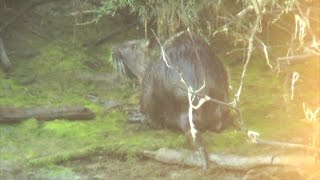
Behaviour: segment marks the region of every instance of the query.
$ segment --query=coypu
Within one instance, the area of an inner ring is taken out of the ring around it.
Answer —
[[[188,91],[186,85],[195,91],[201,89],[200,91],[196,93],[194,104],[200,101],[199,96],[207,95],[218,100],[228,102],[228,80],[226,72],[223,65],[217,57],[215,56],[207,42],[200,36],[193,32],[183,31],[166,40],[163,46],[163,51],[160,50],[160,46],[150,48],[150,42],[144,40],[132,41],[120,45],[115,48],[114,60],[121,72],[130,78],[137,79],[142,86],[142,95],[140,101],[140,110],[145,116],[150,125],[154,127],[166,127],[172,129],[179,130],[185,133],[187,137],[191,137],[190,130],[190,126],[188,118],[189,103],[188,98]],[[199,151],[204,161],[204,169],[208,169],[208,158],[201,135],[201,131],[211,130],[218,132],[223,130],[228,121],[228,107],[210,101],[205,103],[198,109],[193,111],[193,121],[198,132],[194,140],[194,144]],[[147,51],[152,51],[157,53],[150,53]],[[181,81],[182,77],[186,84]]]
[[[152,56],[155,56],[156,52],[155,48],[151,47],[148,40],[133,40],[118,45],[113,49],[112,58],[113,65],[114,65],[116,70],[122,75],[132,80],[138,80],[139,84],[142,84],[142,80],[144,76],[145,71],[148,65],[154,57]]]

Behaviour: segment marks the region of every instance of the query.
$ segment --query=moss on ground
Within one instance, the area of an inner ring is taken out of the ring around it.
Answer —
[[[54,106],[69,104],[82,104],[93,110],[98,115],[94,121],[76,121],[58,120],[47,122],[41,122],[31,118],[19,124],[0,125],[0,136],[1,154],[0,161],[22,162],[28,165],[37,166],[47,166],[71,159],[85,157],[92,153],[108,153],[123,154],[130,158],[134,158],[144,150],[150,150],[165,147],[177,148],[188,147],[183,135],[166,130],[139,130],[139,125],[128,125],[126,114],[118,110],[105,111],[103,107],[88,100],[84,97],[91,93],[96,93],[102,98],[126,101],[130,103],[137,103],[139,95],[137,87],[125,84],[115,89],[104,89],[107,84],[103,85],[74,80],[72,75],[82,72],[95,73],[89,68],[84,65],[86,54],[81,51],[74,51],[78,48],[69,48],[74,50],[65,52],[61,45],[53,43],[41,49],[41,55],[31,60],[30,64],[16,67],[14,79],[1,76],[0,95],[0,106],[28,107],[45,105]],[[265,68],[265,64],[253,61],[247,73],[241,98],[241,105],[245,121],[248,127],[261,133],[263,137],[278,139],[288,139],[299,136],[309,127],[297,120],[292,113],[293,120],[288,118],[282,98],[282,77],[275,78],[274,74]],[[210,152],[224,152],[251,153],[258,148],[246,143],[245,135],[231,128],[220,134],[209,132],[205,133],[205,138]],[[37,80],[29,85],[21,84],[18,74],[25,74],[27,78],[32,77],[36,74]],[[237,78],[242,69],[236,66],[231,75]],[[235,89],[240,79],[235,78],[231,81]],[[106,67],[106,71],[110,72],[110,67]],[[301,111],[296,114],[301,118]],[[71,71],[63,71],[74,68],[78,67]],[[286,128],[279,128],[285,124]],[[293,135],[292,131],[298,133]],[[110,66],[107,62],[105,66]]]
[[[82,30],[79,28],[83,35],[71,39],[71,34],[64,35],[65,41],[60,40],[28,43],[33,49],[38,49],[40,54],[23,61],[14,58],[14,70],[9,77],[0,71],[0,107],[11,107],[56,106],[78,104],[84,105],[94,111],[97,115],[95,120],[89,121],[69,121],[61,119],[48,122],[41,122],[31,118],[19,124],[0,124],[0,162],[8,162],[13,166],[18,165],[28,168],[41,167],[39,177],[73,177],[72,171],[57,164],[70,159],[82,158],[97,153],[107,154],[112,153],[125,156],[126,158],[133,159],[140,155],[143,150],[155,150],[161,147],[178,148],[190,147],[181,133],[177,133],[167,130],[142,130],[139,125],[132,125],[127,122],[127,115],[118,109],[107,111],[101,105],[93,103],[86,98],[87,95],[95,95],[102,99],[118,100],[129,104],[138,103],[139,95],[139,88],[128,84],[116,78],[107,82],[77,78],[84,74],[112,73],[112,68],[109,61],[112,46],[112,42],[108,43],[97,49],[87,49],[82,46],[85,37],[95,33],[95,28]],[[278,140],[296,141],[297,138],[302,138],[302,142],[308,143],[310,126],[300,121],[304,116],[300,105],[303,100],[308,101],[319,92],[305,93],[309,87],[316,89],[316,83],[320,84],[318,78],[311,82],[309,81],[316,71],[301,71],[309,72],[297,90],[297,99],[287,104],[283,101],[283,89],[284,75],[280,74],[277,78],[275,73],[269,69],[264,61],[254,60],[254,56],[246,75],[241,98],[241,105],[245,122],[250,129],[260,132],[263,137]],[[210,152],[217,152],[251,154],[265,149],[246,143],[246,136],[230,128],[220,134],[205,132],[205,138]],[[241,65],[229,66],[233,89],[230,94],[234,94],[238,87],[242,69]],[[117,37],[114,41],[120,41],[121,37]],[[129,36],[135,33],[129,32]],[[306,68],[312,68],[311,64]]]

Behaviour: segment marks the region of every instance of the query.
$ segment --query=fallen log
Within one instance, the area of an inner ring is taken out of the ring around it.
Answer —
[[[254,144],[261,145],[266,145],[278,147],[283,149],[287,149],[302,150],[312,152],[319,154],[320,153],[320,149],[318,147],[308,146],[309,145],[291,143],[275,141],[262,139],[260,138],[260,134],[256,132],[252,131],[248,131],[248,134],[249,142]]]
[[[87,108],[80,106],[68,106],[66,107],[61,107],[57,108],[51,107],[46,107],[24,108],[0,108],[0,123],[13,123],[20,122],[26,119],[33,118],[46,121],[57,119],[78,120],[87,120],[94,119],[95,115],[92,111]]]
[[[246,171],[257,167],[266,166],[291,166],[307,168],[315,166],[316,164],[314,157],[303,154],[304,155],[270,155],[248,156],[231,155],[219,154],[209,154],[209,159],[211,166],[215,166],[221,168],[233,170],[241,170]],[[143,154],[146,157],[157,160],[157,161],[169,164],[176,164],[190,166],[202,167],[202,161],[199,154],[195,152],[187,150],[181,150],[181,151],[170,149],[162,148],[157,151],[144,151]]]
[[[255,142],[253,142],[254,144],[265,145],[274,146],[285,149],[289,149],[304,150],[313,152],[318,153],[320,153],[320,149],[315,147],[305,145],[301,144],[290,143],[282,142],[277,141],[265,140],[258,138],[257,138]]]

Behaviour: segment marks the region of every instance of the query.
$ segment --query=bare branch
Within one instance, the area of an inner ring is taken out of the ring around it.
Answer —
[[[291,56],[281,57],[277,58],[278,63],[282,64],[285,63],[289,64],[293,62],[300,61],[310,60],[311,59],[315,57],[320,57],[320,56],[318,56],[314,54],[300,54],[302,55]]]
[[[255,23],[252,30],[251,35],[248,41],[248,45],[247,58],[245,64],[243,68],[243,72],[242,73],[240,85],[238,90],[236,94],[235,95],[236,101],[239,102],[244,79],[246,71],[247,71],[247,67],[249,63],[251,57],[253,44],[254,37],[258,30],[259,25],[261,20],[261,16],[257,16]]]

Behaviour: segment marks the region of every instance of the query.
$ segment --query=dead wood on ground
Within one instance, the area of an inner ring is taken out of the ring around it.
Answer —
[[[269,155],[247,156],[243,156],[228,154],[230,155],[222,154],[209,154],[209,159],[213,167],[228,169],[233,170],[242,170],[246,171],[257,167],[266,166],[292,166],[301,168],[305,168],[309,167],[316,166],[316,162],[313,156],[309,156],[304,154],[278,155],[274,155],[270,154]],[[143,155],[147,157],[164,163],[171,164],[176,164],[190,166],[202,167],[202,160],[197,152],[185,150],[180,151],[171,149],[162,148],[157,151],[144,151]]]
[[[273,146],[284,149],[290,149],[301,150],[313,152],[318,153],[320,153],[320,149],[315,147],[305,145],[301,144],[290,143],[284,142],[274,141],[257,138],[253,143],[252,141],[252,143],[260,145],[264,145]]]
[[[78,120],[89,120],[94,119],[95,115],[91,110],[82,106],[67,106],[65,107],[60,107],[56,108],[52,107],[46,107],[24,108],[0,108],[0,123],[13,123],[20,122],[27,119],[32,118],[34,118],[38,120],[42,120],[47,121],[57,119]]]

